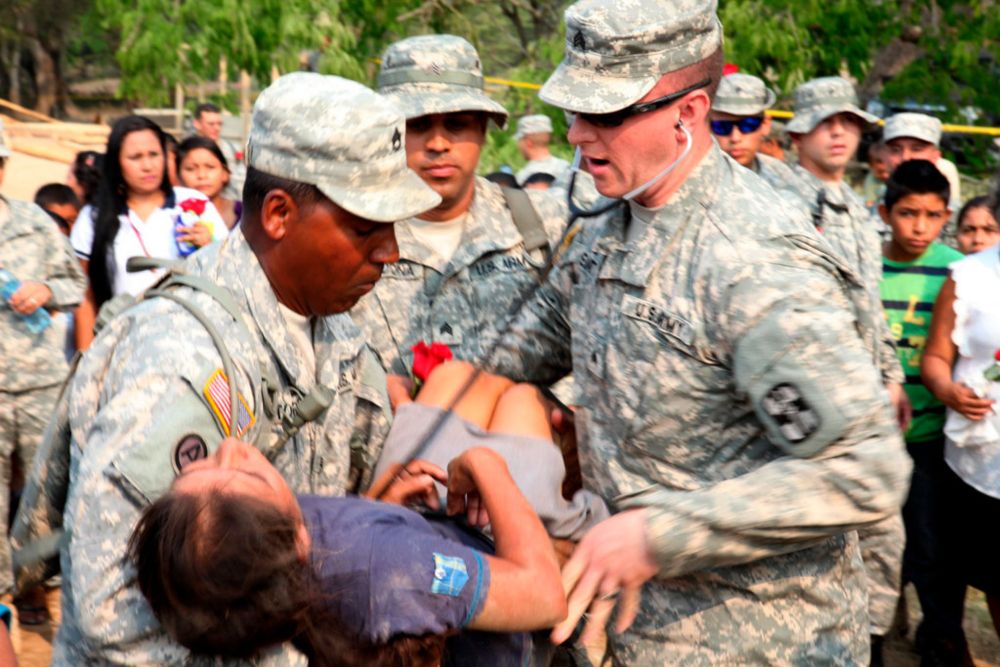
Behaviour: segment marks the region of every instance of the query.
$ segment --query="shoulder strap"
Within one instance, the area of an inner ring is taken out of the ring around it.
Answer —
[[[547,249],[549,245],[548,237],[543,224],[527,193],[519,189],[501,187],[502,191],[516,227],[524,240],[526,249],[530,251],[538,249]]]

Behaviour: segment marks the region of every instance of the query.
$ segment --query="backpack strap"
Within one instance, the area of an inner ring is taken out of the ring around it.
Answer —
[[[530,251],[538,249],[549,249],[549,242],[544,225],[529,197],[525,191],[513,188],[501,187],[507,206],[510,211],[515,225],[524,240],[526,250]]]

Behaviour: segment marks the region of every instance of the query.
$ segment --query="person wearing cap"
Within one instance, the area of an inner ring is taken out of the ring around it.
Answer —
[[[565,57],[541,90],[542,101],[577,113],[568,135],[603,196],[626,200],[596,219],[584,219],[568,250],[501,342],[493,372],[541,384],[572,370],[578,398],[575,420],[585,487],[601,495],[615,514],[585,534],[562,572],[571,614],[552,633],[556,641],[565,640],[586,612],[585,640],[618,613],[607,639],[612,662],[619,665],[863,664],[868,658],[866,594],[856,531],[899,510],[910,465],[862,336],[871,336],[881,315],[844,285],[838,266],[843,264],[794,208],[779,203],[774,189],[724,154],[712,138],[708,115],[724,63],[716,0],[635,0],[626,9],[616,0],[582,0],[566,9]]]
[[[518,148],[528,163],[516,173],[517,182],[523,186],[529,177],[538,173],[551,175],[555,179],[571,167],[568,162],[551,154],[549,147],[553,130],[552,121],[548,116],[541,114],[523,116],[518,122],[515,138]]]
[[[62,621],[54,643],[54,664],[198,664],[187,651],[167,638],[138,589],[133,566],[125,560],[128,538],[143,508],[167,490],[173,478],[191,462],[209,457],[227,435],[248,442],[263,452],[296,493],[339,495],[366,486],[391,418],[383,370],[346,311],[377,283],[384,267],[398,258],[392,223],[438,206],[440,198],[407,167],[402,141],[406,120],[390,103],[360,84],[331,76],[295,72],[282,77],[261,93],[254,106],[248,147],[244,221],[224,242],[191,257],[183,268],[190,278],[216,287],[176,287],[172,293],[196,307],[216,335],[187,308],[169,298],[151,297],[120,313],[104,327],[68,385],[71,462],[64,522],[69,538],[60,550],[63,578]],[[275,647],[262,664],[305,664],[290,649]],[[229,379],[237,383],[239,408],[230,411]],[[227,378],[222,347],[227,348],[237,377]]]
[[[891,397],[900,428],[905,432],[910,418],[910,406],[902,387],[904,378],[887,321],[883,315],[879,289],[882,273],[881,241],[878,223],[845,180],[846,167],[857,151],[863,131],[877,122],[876,117],[860,109],[853,84],[840,77],[823,77],[803,83],[795,91],[794,118],[785,126],[799,154],[799,163],[793,168],[797,179],[772,182],[776,189],[798,197],[810,210],[815,227],[851,270],[852,278],[870,300],[878,325],[875,336],[866,337],[865,342]],[[902,553],[905,540],[901,514],[897,512],[884,521],[864,528],[860,534],[868,584],[872,662],[881,661],[881,641],[893,622],[901,581]]]
[[[39,333],[28,329],[25,319],[42,309],[55,315],[55,310],[70,309],[81,302],[86,285],[86,280],[67,240],[44,211],[33,203],[11,199],[0,195],[0,268],[10,273],[21,284],[16,290],[0,299],[0,602],[12,607],[13,579],[8,524],[12,471],[15,465],[26,472],[43,436],[47,417],[56,402],[60,386],[68,371],[58,327],[49,326]],[[0,186],[3,181],[6,162],[11,153],[4,140],[3,124],[0,120]],[[16,617],[11,633],[16,637],[19,633]],[[5,288],[7,279],[2,279],[0,288]]]
[[[712,106],[710,125],[713,134],[722,149],[741,165],[750,169],[770,182],[792,179],[791,168],[783,162],[760,152],[761,145],[770,133],[772,124],[765,112],[773,106],[776,100],[775,93],[758,77],[740,73],[733,73],[722,78]]]
[[[378,80],[379,92],[396,104],[406,116],[405,147],[409,166],[442,198],[438,207],[396,225],[400,262],[387,267],[383,279],[351,312],[391,373],[409,377],[414,345],[421,340],[449,345],[455,358],[474,363],[481,362],[522,294],[537,282],[549,246],[558,241],[565,225],[565,213],[558,201],[543,192],[506,190],[475,174],[489,121],[503,127],[508,112],[484,93],[481,65],[476,49],[464,39],[450,35],[428,35],[404,39],[389,46],[383,54]]]
[[[961,180],[955,165],[943,157],[939,148],[942,132],[942,124],[939,119],[925,114],[905,112],[892,115],[886,120],[883,130],[883,143],[887,146],[886,157],[890,173],[906,160],[923,159],[932,162],[948,180],[951,192],[948,207],[952,211],[953,223],[957,222],[956,217],[962,206],[961,195]],[[957,229],[955,224],[948,224],[942,232],[940,240],[953,248],[957,248]]]

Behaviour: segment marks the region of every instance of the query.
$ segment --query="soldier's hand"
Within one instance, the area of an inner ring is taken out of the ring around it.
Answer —
[[[9,303],[12,309],[20,315],[29,315],[39,308],[44,306],[52,297],[52,293],[50,289],[42,283],[34,281],[25,281],[11,297]]]
[[[393,464],[381,475],[363,495],[366,497],[388,503],[400,505],[423,504],[433,510],[440,510],[440,501],[434,482],[447,483],[447,474],[439,467],[426,461],[415,460],[404,466],[400,464]]]
[[[412,397],[414,385],[412,379],[408,377],[400,375],[388,375],[386,380],[387,386],[387,391],[393,413],[402,405],[413,401]]]
[[[568,598],[568,616],[552,630],[553,643],[561,643],[571,635],[581,617],[587,612],[588,620],[581,641],[585,643],[595,638],[606,625],[617,604],[618,610],[615,631],[621,633],[630,626],[638,611],[642,584],[654,576],[659,569],[648,552],[645,536],[645,510],[640,508],[619,513],[602,522],[589,531],[577,547],[562,573],[563,584]]]
[[[198,247],[202,247],[212,242],[212,233],[208,226],[204,223],[200,221],[189,227],[177,227],[181,233],[176,236],[178,241],[191,243]]]
[[[905,433],[908,428],[912,418],[912,406],[902,384],[898,383],[890,383],[887,387],[892,405],[893,405],[897,422],[901,431]]]

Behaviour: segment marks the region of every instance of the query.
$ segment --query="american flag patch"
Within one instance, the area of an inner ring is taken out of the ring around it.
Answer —
[[[223,370],[219,367],[209,378],[204,387],[203,393],[223,428],[224,433],[228,436],[242,437],[255,423],[255,418],[242,394],[238,394],[239,403],[235,428],[235,434],[230,432],[231,410],[230,390],[227,378]]]

